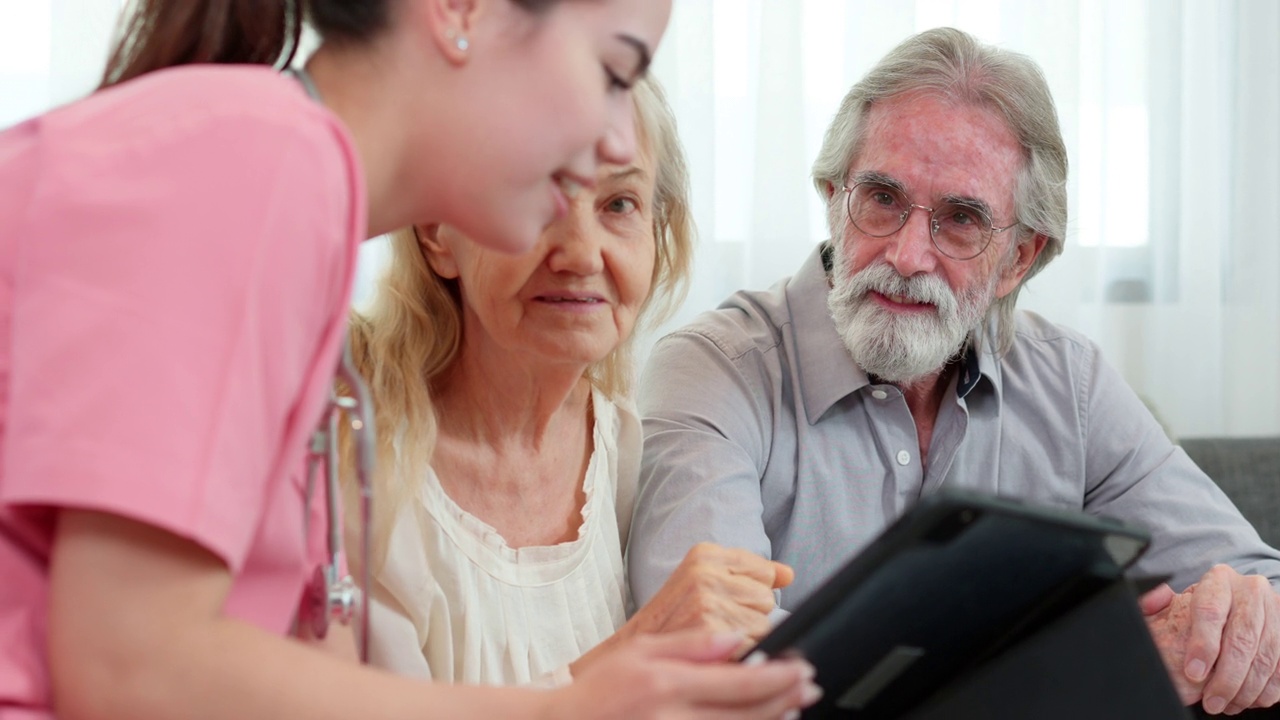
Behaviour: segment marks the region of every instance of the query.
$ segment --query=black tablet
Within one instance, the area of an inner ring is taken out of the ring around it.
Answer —
[[[985,662],[1114,583],[1147,548],[1149,535],[1135,528],[1078,513],[1035,507],[1006,499],[949,491],[926,497],[837,572],[743,658],[748,662],[767,656],[800,654],[814,665],[825,696],[805,717],[866,718],[898,718],[943,686]]]

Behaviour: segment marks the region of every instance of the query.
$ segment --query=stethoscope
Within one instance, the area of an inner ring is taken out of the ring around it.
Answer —
[[[311,509],[320,466],[324,465],[326,481],[327,555],[325,563],[316,569],[306,588],[299,614],[299,630],[304,623],[314,638],[324,639],[332,621],[351,626],[359,615],[357,638],[360,660],[367,664],[369,656],[369,613],[360,588],[370,588],[371,545],[369,532],[372,510],[372,477],[375,452],[375,427],[369,416],[371,407],[368,391],[352,360],[349,344],[344,342],[343,353],[335,376],[349,391],[349,396],[332,391],[327,408],[311,438],[308,449],[304,514],[304,538],[309,537]],[[342,573],[343,547],[339,484],[340,468],[338,454],[339,426],[345,420],[351,434],[359,503],[361,584],[357,585],[349,573]]]
[[[306,588],[298,619],[299,630],[304,624],[314,638],[324,639],[332,621],[351,626],[358,616],[357,641],[361,663],[369,663],[369,612],[361,588],[370,589],[371,544],[369,531],[372,512],[372,479],[375,454],[375,428],[370,416],[371,405],[368,390],[352,359],[349,342],[345,341],[335,377],[348,388],[349,395],[341,395],[334,391],[309,444],[304,514],[304,538],[309,538],[310,514],[319,466],[324,465],[326,478],[327,558],[325,563],[316,569]],[[350,574],[342,574],[343,547],[339,484],[340,466],[338,457],[339,427],[344,417],[349,426],[355,455],[355,465],[359,502],[361,583],[357,585]],[[288,68],[283,72],[297,80],[314,101],[321,102],[319,92],[309,74],[303,68]]]

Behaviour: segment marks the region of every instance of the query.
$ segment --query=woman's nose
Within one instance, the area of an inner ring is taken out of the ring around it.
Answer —
[[[592,218],[592,210],[590,201],[583,200],[574,202],[569,214],[549,230],[553,234],[551,251],[548,258],[548,268],[554,272],[566,272],[579,275],[589,275],[601,272],[604,266],[602,245],[589,225]]]

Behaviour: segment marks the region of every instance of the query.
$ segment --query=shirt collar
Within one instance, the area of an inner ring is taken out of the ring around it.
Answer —
[[[831,407],[848,395],[870,384],[867,374],[853,361],[837,331],[827,305],[831,246],[828,241],[817,246],[787,286],[786,292],[796,352],[798,378],[809,424],[816,424]],[[978,385],[984,376],[998,393],[1000,385],[999,358],[991,351],[980,351],[970,344],[966,348],[956,385],[957,397],[966,398]],[[984,339],[984,347],[994,347],[994,334],[989,326]]]
[[[958,370],[956,386],[956,393],[959,398],[965,398],[977,385],[982,375],[983,370],[981,366],[981,353],[976,350],[972,343],[966,343],[963,359]]]
[[[981,349],[976,349],[970,345],[966,352],[966,369],[969,379],[966,383],[964,375],[961,376],[957,385],[957,393],[960,398],[966,398],[984,377],[998,397],[1001,392],[1001,358],[994,351],[997,336],[995,320],[991,320],[986,326]]]
[[[793,338],[796,349],[796,371],[808,421],[814,425],[837,402],[851,393],[869,384],[868,376],[852,359],[838,333],[827,305],[829,289],[825,257],[829,252],[829,243],[822,243],[816,247],[787,286],[786,293]]]

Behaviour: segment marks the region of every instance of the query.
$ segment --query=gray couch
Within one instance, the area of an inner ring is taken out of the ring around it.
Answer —
[[[1280,548],[1280,436],[1256,438],[1183,438],[1180,444],[1195,463],[1217,482],[1269,545]]]

